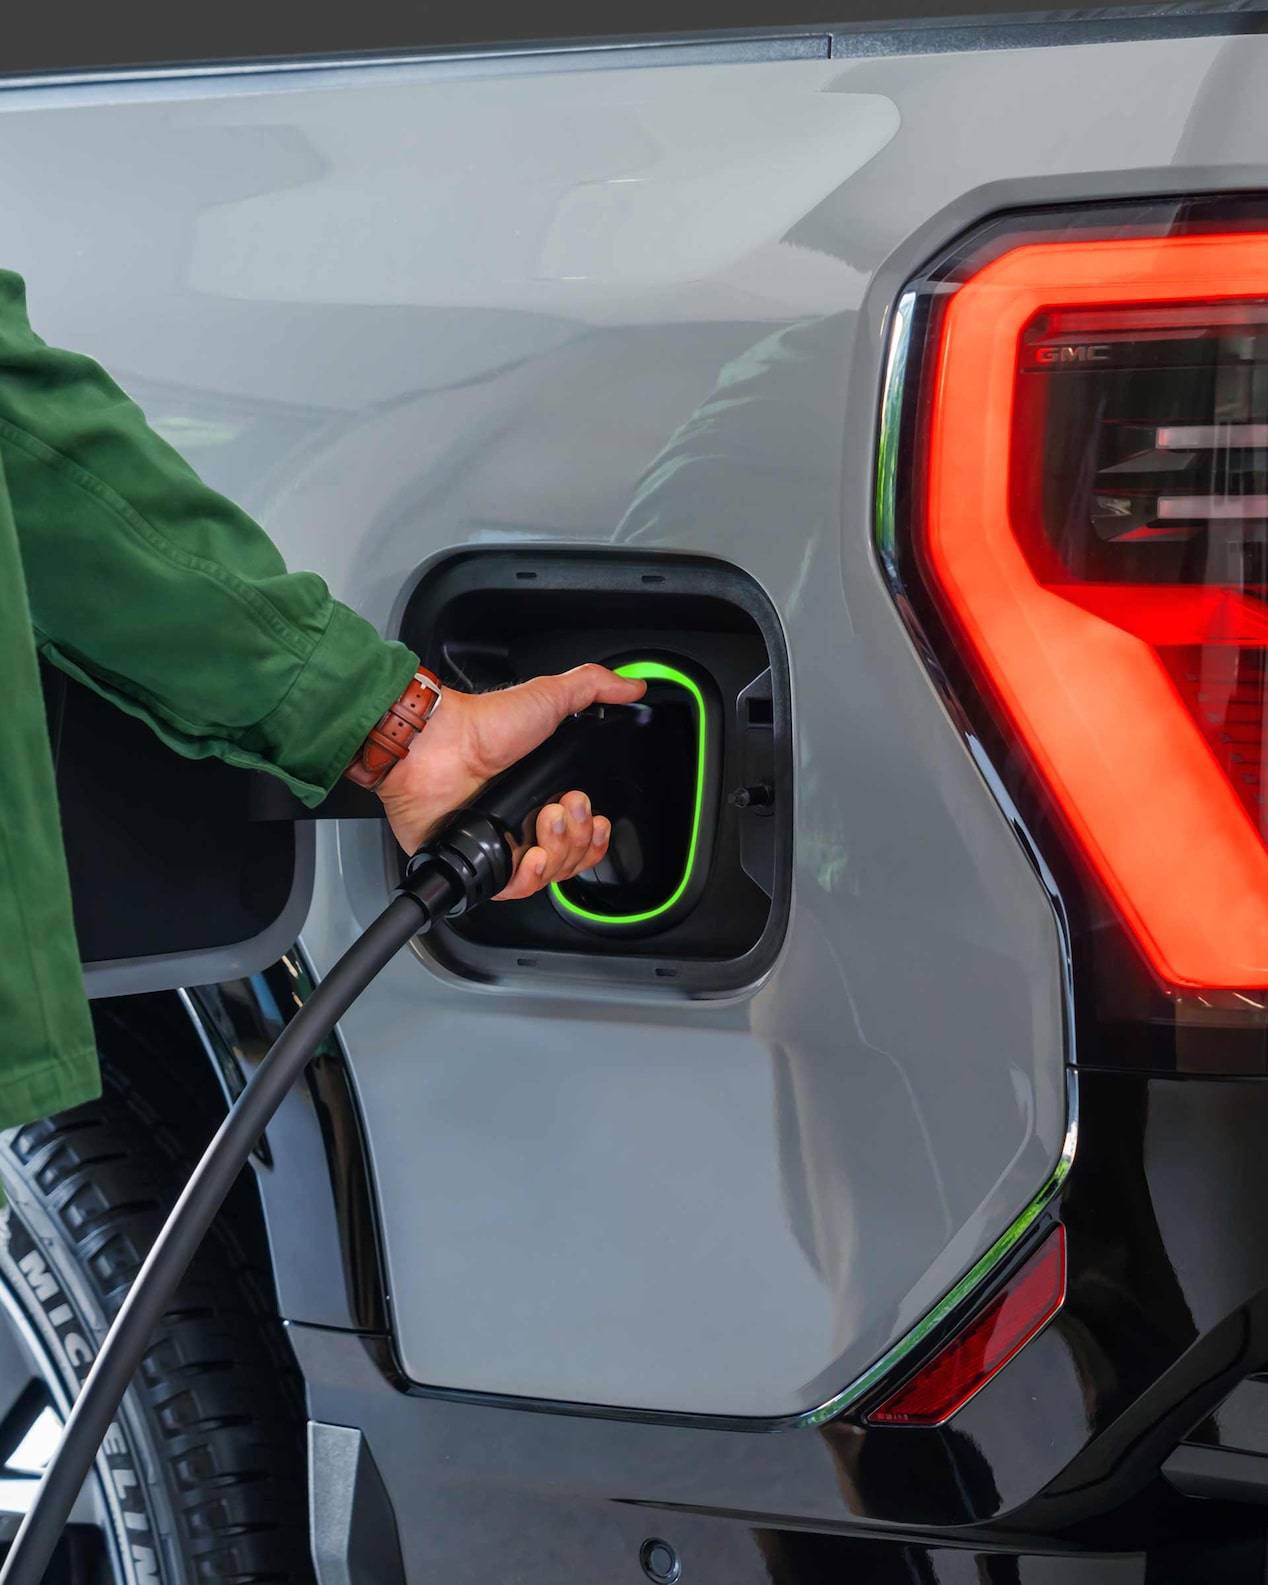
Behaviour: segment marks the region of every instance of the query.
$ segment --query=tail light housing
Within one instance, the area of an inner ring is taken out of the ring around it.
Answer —
[[[1192,203],[1019,217],[995,223],[939,260],[903,297],[893,344],[881,453],[879,529],[883,559],[902,607],[937,661],[954,705],[1055,874],[1070,918],[1080,996],[1091,1008],[1099,1059],[1132,1053],[1150,1065],[1264,1070],[1268,938],[1268,207]],[[1228,1030],[1257,1031],[1251,1044],[1227,1041]]]

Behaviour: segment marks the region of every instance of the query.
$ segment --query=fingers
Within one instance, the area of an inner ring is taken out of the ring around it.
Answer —
[[[598,863],[606,853],[610,837],[610,823],[602,816],[594,817],[585,793],[575,791],[568,794],[558,803],[545,806],[540,812],[536,824],[536,842],[521,856],[511,881],[496,900],[519,900],[530,896],[554,882],[564,881]]]

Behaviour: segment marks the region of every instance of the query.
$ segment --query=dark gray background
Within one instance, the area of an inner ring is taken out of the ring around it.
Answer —
[[[1040,20],[1101,29],[1155,18],[1151,31],[1219,30],[1259,31],[1268,19],[1268,0],[1201,0],[1058,9],[1027,4],[1025,0],[590,0],[536,0],[508,5],[507,0],[449,0],[358,0],[302,6],[293,0],[220,0],[212,5],[179,5],[170,0],[131,0],[115,6],[78,3],[9,9],[0,43],[0,74],[111,69],[117,67],[393,52],[547,40],[643,38],[745,30],[777,32],[810,26],[833,32],[897,27]]]

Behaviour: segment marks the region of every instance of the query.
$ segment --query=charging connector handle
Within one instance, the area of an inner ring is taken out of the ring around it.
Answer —
[[[261,1062],[204,1153],[134,1281],[73,1406],[61,1439],[0,1572],[0,1585],[39,1585],[76,1499],[135,1372],[194,1254],[271,1118],[320,1045],[351,1004],[405,943],[442,917],[463,912],[501,892],[513,874],[515,846],[530,839],[535,811],[561,793],[578,750],[587,751],[605,710],[601,708],[567,720],[547,742],[483,791],[474,807],[457,813],[409,862],[400,892],[322,979]]]
[[[533,843],[536,812],[567,790],[578,766],[600,751],[603,723],[631,707],[599,705],[565,720],[544,744],[482,790],[475,803],[448,820],[440,834],[424,844],[407,864],[402,889],[411,890],[414,877],[439,865],[452,877],[459,899],[450,910],[451,916],[459,915],[497,895],[509,883],[514,870],[514,849]]]

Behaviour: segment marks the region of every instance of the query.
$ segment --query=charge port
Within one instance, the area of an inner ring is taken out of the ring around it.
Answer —
[[[752,981],[773,959],[786,924],[791,862],[791,762],[786,659],[778,620],[759,588],[739,569],[682,557],[494,550],[460,554],[429,572],[410,598],[400,634],[450,686],[471,690],[499,687],[592,660],[649,677],[646,701],[615,731],[604,763],[579,766],[573,781],[614,824],[609,857],[597,869],[524,902],[479,910],[435,929],[419,946],[460,973],[485,980],[554,976],[643,983],[677,995],[732,988]],[[760,816],[728,800],[733,787],[761,782],[770,794]],[[746,834],[760,820],[762,835]]]

